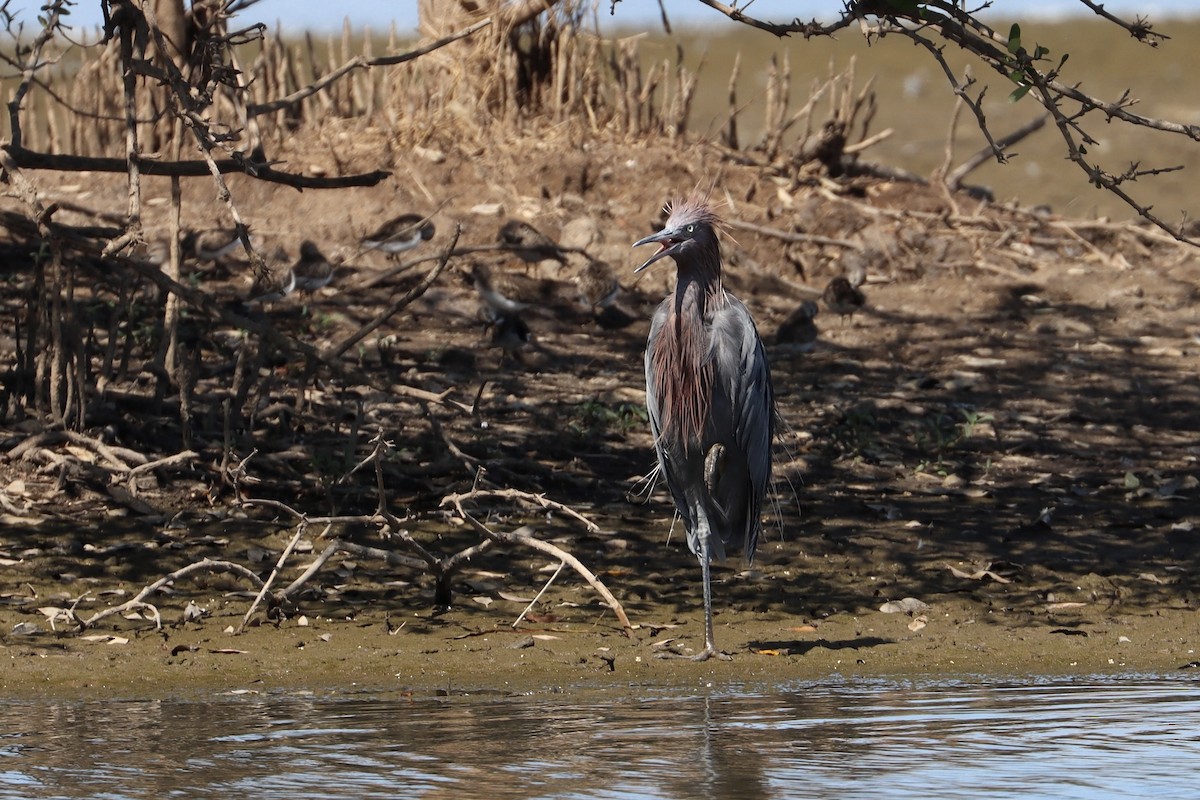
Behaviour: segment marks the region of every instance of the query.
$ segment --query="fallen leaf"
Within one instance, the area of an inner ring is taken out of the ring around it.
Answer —
[[[990,570],[990,563],[988,568],[978,570],[972,573],[968,573],[958,569],[952,565],[946,565],[954,576],[963,579],[974,580],[978,581],[986,577],[999,583],[1007,584],[1012,582],[1008,579],[1003,577]]]
[[[494,601],[493,599],[485,596],[476,596],[471,599],[475,602],[485,607],[489,607]]]
[[[534,634],[530,637],[533,639],[543,641],[558,640],[562,638],[554,635],[546,634]]]
[[[910,631],[915,632],[920,630],[927,626],[928,618],[923,614],[916,617],[914,617],[907,627]]]
[[[1046,605],[1046,609],[1049,611],[1078,608],[1088,605],[1084,602],[1057,602]]]
[[[794,626],[784,629],[790,632],[816,632],[817,629],[811,625],[802,625],[798,626]]]
[[[789,655],[789,651],[785,650],[771,648],[753,649],[752,647],[752,652],[756,654],[771,656],[785,656]]]
[[[500,598],[508,601],[526,603],[532,602],[533,597],[525,597],[512,593],[500,590],[497,593]]]
[[[217,649],[209,649],[208,652],[215,654],[245,654],[249,651],[231,648],[219,648]]]

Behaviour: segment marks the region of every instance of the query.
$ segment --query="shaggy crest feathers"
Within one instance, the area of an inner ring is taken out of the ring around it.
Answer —
[[[668,215],[667,228],[691,222],[696,223],[707,223],[715,229],[723,232],[724,223],[711,204],[707,193],[692,192],[688,197],[671,201],[664,206],[664,212]]]

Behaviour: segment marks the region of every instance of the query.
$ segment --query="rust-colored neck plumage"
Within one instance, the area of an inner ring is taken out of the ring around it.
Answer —
[[[652,355],[652,364],[661,411],[662,435],[667,441],[682,442],[686,451],[700,446],[709,414],[715,366],[711,356],[711,323],[714,312],[727,302],[721,283],[720,252],[714,230],[706,223],[693,242],[696,246],[676,255],[677,275],[675,290],[666,300],[667,316]]]

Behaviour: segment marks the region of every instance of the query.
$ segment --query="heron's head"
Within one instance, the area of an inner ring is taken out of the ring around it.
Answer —
[[[678,265],[683,266],[700,259],[711,258],[719,261],[719,246],[716,233],[720,220],[703,197],[694,195],[685,200],[673,203],[667,207],[668,218],[662,230],[635,242],[634,247],[652,243],[659,244],[659,250],[634,271],[639,273],[655,262],[667,256],[673,257]]]

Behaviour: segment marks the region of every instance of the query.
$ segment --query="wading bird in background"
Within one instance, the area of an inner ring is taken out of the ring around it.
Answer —
[[[293,275],[294,289],[301,291],[314,291],[330,284],[336,270],[336,266],[322,254],[316,245],[311,240],[306,240],[301,243],[298,261],[291,268]]]
[[[865,296],[860,288],[865,281],[866,275],[865,264],[861,256],[851,256],[844,260],[845,275],[832,278],[822,294],[822,299],[828,309],[833,313],[839,314],[844,320],[863,308],[866,302]]]
[[[516,254],[526,264],[534,265],[551,258],[565,264],[566,258],[560,246],[552,239],[527,222],[511,219],[500,228],[498,235],[498,241]]]
[[[676,286],[654,313],[645,354],[648,411],[659,465],[685,527],[688,546],[701,562],[705,618],[705,647],[694,659],[727,658],[714,644],[709,560],[724,557],[726,546],[741,546],[748,563],[753,557],[761,528],[760,514],[771,470],[775,410],[771,378],[763,344],[747,307],[721,286],[721,253],[716,231],[720,221],[704,197],[695,195],[671,206],[664,229],[635,243],[634,247],[655,242],[661,248],[635,271],[639,272],[668,255],[676,261]]]
[[[363,237],[360,243],[363,248],[379,250],[392,257],[411,249],[432,238],[435,234],[435,226],[428,218],[414,213],[407,213],[396,217],[386,222],[373,232]]]
[[[777,331],[775,341],[776,345],[788,348],[797,352],[807,353],[813,350],[819,337],[819,332],[815,322],[815,317],[818,313],[818,307],[815,301],[805,299],[780,325]]]

